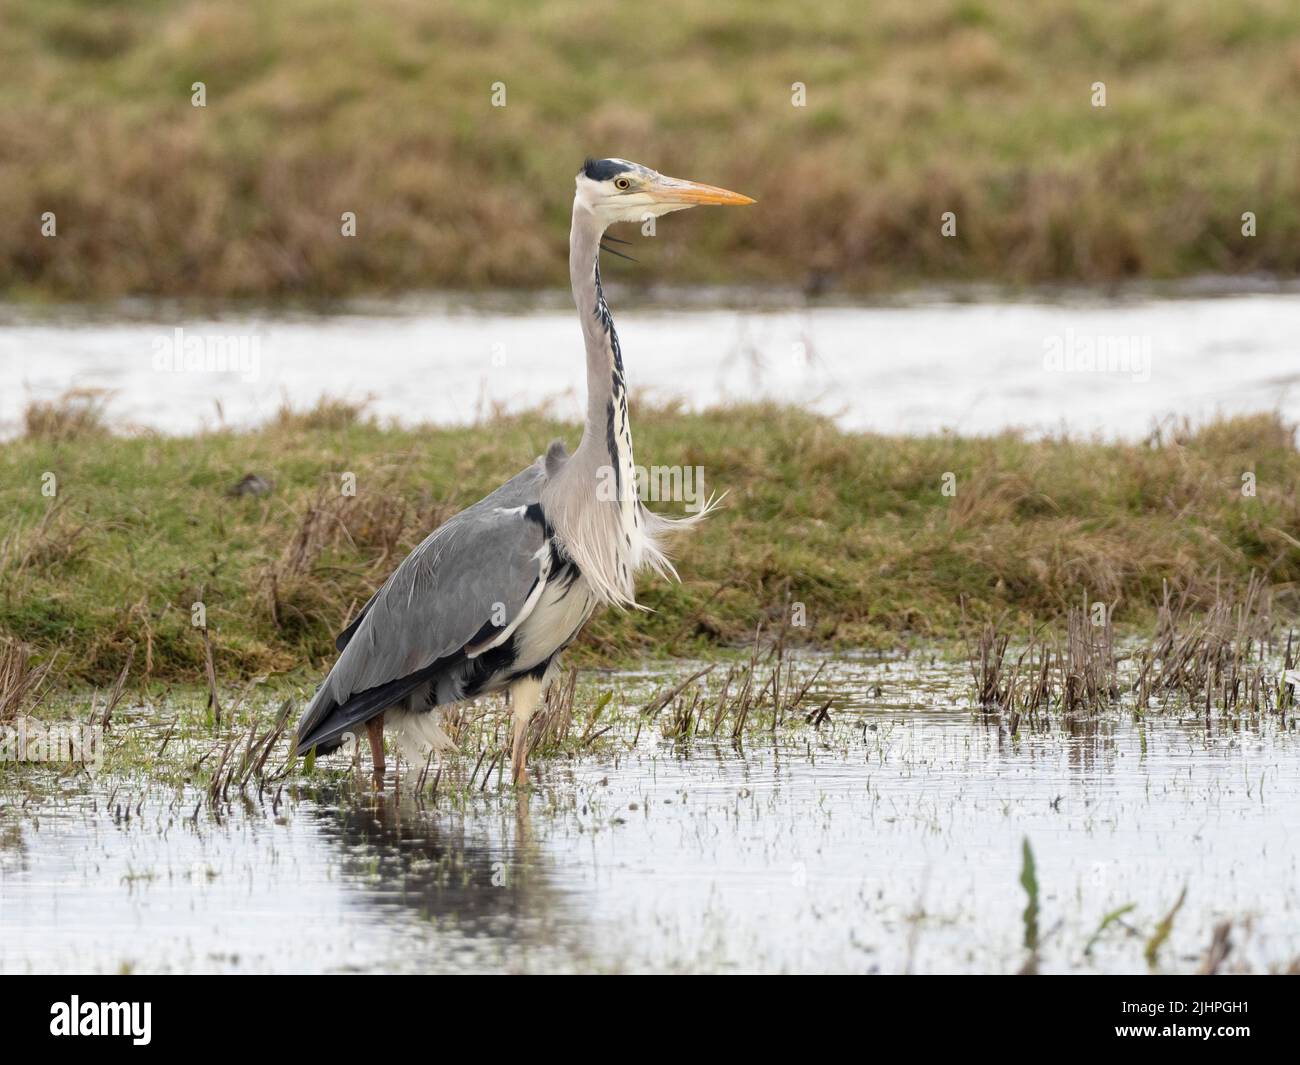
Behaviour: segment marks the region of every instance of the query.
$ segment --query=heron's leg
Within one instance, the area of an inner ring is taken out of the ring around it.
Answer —
[[[527,746],[527,729],[530,718],[539,701],[544,685],[542,680],[529,677],[524,677],[514,683],[510,690],[513,720],[512,779],[517,786],[527,784],[526,764]]]
[[[382,774],[385,768],[383,729],[384,715],[382,713],[369,720],[366,725],[372,756],[373,767],[376,774]]]

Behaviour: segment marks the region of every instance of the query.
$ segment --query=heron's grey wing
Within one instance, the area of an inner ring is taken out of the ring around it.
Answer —
[[[547,533],[539,508],[531,506],[542,477],[539,469],[534,467],[444,524],[421,543],[380,588],[355,624],[335,665],[305,713],[297,731],[301,742],[321,733],[329,717],[361,693],[393,685],[466,648],[473,653],[512,630],[531,608],[551,564]]]
[[[335,645],[337,651],[343,651],[360,626],[364,618],[382,591],[384,586],[380,587],[364,605],[348,625],[336,636]]]
[[[466,513],[447,523],[422,543],[396,571],[379,594],[331,672],[328,682],[337,701],[415,672],[506,627],[518,617],[549,561],[544,525],[522,508],[494,508],[477,514]]]

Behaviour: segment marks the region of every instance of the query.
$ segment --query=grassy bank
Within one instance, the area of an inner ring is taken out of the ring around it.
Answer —
[[[535,5],[461,0],[298,0],[240,5],[200,0],[50,0],[6,9],[0,41],[0,174],[7,224],[0,228],[0,292],[79,300],[135,293],[268,297],[419,288],[562,284],[571,177],[585,155],[627,155],[667,171],[739,188],[761,201],[753,210],[671,221],[639,256],[638,277],[685,281],[827,283],[857,290],[930,278],[1019,281],[1107,279],[1300,268],[1300,8],[1286,0],[1107,3],[1103,0],[1050,0],[1022,6],[978,0],[893,0],[864,7],[846,0],[771,5],[665,0],[651,8],[602,2]],[[339,235],[343,211],[357,213],[357,237]],[[957,213],[957,236],[940,236],[942,212]],[[191,85],[206,83],[207,107],[191,107]],[[1256,213],[1257,236],[1241,235],[1242,212]],[[1107,106],[1092,107],[1092,84],[1106,83]],[[57,237],[41,235],[43,213],[56,214]],[[791,106],[793,83],[806,86],[806,107]],[[491,106],[495,82],[505,83],[506,107]]]
[[[1292,428],[1268,416],[1231,420],[1133,445],[938,437],[896,438],[843,433],[825,420],[787,408],[741,407],[699,415],[641,409],[637,421],[638,457],[643,463],[703,467],[708,489],[728,492],[725,507],[679,545],[682,585],[642,582],[642,600],[654,613],[601,615],[582,638],[581,661],[614,663],[649,654],[684,655],[746,641],[760,622],[770,630],[788,624],[790,641],[842,647],[890,647],[909,637],[952,637],[1009,611],[1008,625],[1060,618],[1083,598],[1115,603],[1116,626],[1150,623],[1166,581],[1209,603],[1220,586],[1260,573],[1281,608],[1295,610],[1300,569],[1300,461]],[[528,415],[474,428],[409,430],[380,427],[344,405],[284,416],[258,431],[175,438],[113,436],[97,428],[95,419],[49,409],[31,411],[28,436],[0,445],[0,510],[11,519],[0,542],[0,634],[25,643],[70,679],[110,681],[134,653],[133,677],[199,682],[205,675],[205,643],[192,604],[202,602],[216,667],[222,676],[255,676],[326,660],[333,635],[412,546],[449,514],[482,496],[560,436],[576,442],[576,428]],[[249,473],[268,481],[268,494],[230,492]],[[356,474],[356,496],[340,492],[344,472]],[[1256,478],[1253,498],[1240,491],[1247,471]],[[57,495],[41,494],[52,474]]]

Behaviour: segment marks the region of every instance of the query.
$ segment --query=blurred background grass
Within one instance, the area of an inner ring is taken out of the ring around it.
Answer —
[[[493,0],[282,0],[267,5],[206,0],[45,0],[4,6],[0,26],[0,178],[6,223],[0,227],[0,291],[11,298],[94,299],[139,294],[281,298],[424,288],[563,285],[571,177],[586,155],[618,155],[757,196],[758,208],[665,224],[635,275],[683,282],[780,283],[858,292],[935,279],[1104,281],[1252,271],[1296,273],[1300,260],[1300,7],[1292,1],[920,0],[785,2],[659,0],[655,5],[559,0],[540,5]],[[358,238],[340,236],[341,212],[357,212]],[[940,237],[940,214],[957,212],[958,236]],[[58,237],[41,237],[40,215],[56,212]],[[192,82],[207,84],[207,108],[190,106]],[[1258,215],[1258,236],[1240,235],[1242,211]],[[1092,82],[1106,83],[1108,107],[1090,106]],[[807,84],[807,107],[791,106],[791,83]],[[506,83],[507,107],[491,107],[491,85]]]

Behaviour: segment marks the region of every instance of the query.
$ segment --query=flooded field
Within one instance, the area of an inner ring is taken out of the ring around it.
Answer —
[[[1033,855],[1040,972],[1197,971],[1220,924],[1232,921],[1227,969],[1283,970],[1300,958],[1300,762],[1293,720],[1282,713],[1213,718],[1175,707],[1018,729],[970,708],[970,676],[963,664],[917,660],[834,659],[809,684],[807,712],[752,724],[739,739],[703,724],[675,740],[675,710],[643,711],[656,693],[685,678],[684,669],[584,676],[578,690],[578,742],[533,761],[533,785],[524,797],[505,784],[491,743],[448,760],[440,771],[391,767],[381,789],[341,758],[212,800],[199,768],[229,743],[202,723],[202,702],[116,711],[102,768],[81,771],[10,762],[0,776],[0,969],[6,972],[661,971],[1017,972],[1028,963],[1024,841]],[[114,754],[115,744],[166,753],[128,759]],[[603,718],[591,710],[603,690],[614,693]]]

